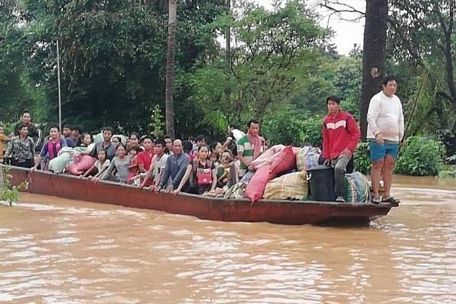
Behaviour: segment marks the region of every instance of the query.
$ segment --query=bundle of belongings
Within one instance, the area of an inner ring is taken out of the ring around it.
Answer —
[[[319,163],[321,152],[319,148],[308,146],[302,148],[298,148],[290,146],[276,145],[266,151],[252,162],[256,170],[254,173],[250,172],[238,183],[232,186],[225,194],[224,198],[240,198],[245,197],[254,202],[260,199],[289,200],[305,200],[307,199],[318,200],[318,195],[311,196],[309,183],[316,182],[311,179],[312,169],[322,167]],[[347,202],[365,202],[369,201],[369,186],[366,177],[357,171],[346,175],[346,196],[345,198]],[[334,178],[333,174],[327,175],[332,179]],[[325,182],[320,179],[318,183]],[[331,181],[333,186],[335,181]],[[327,170],[333,170],[328,167]]]

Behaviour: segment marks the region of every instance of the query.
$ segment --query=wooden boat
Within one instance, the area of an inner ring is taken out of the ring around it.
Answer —
[[[17,185],[25,181],[29,183],[27,191],[32,193],[48,195],[72,199],[119,205],[126,207],[150,209],[176,214],[195,216],[201,219],[236,222],[265,222],[296,225],[307,224],[354,224],[367,223],[372,220],[385,216],[390,210],[392,205],[388,203],[382,203],[377,205],[369,203],[350,203],[303,201],[271,200],[263,200],[253,203],[245,199],[227,199],[195,195],[182,193],[176,196],[171,194],[161,192],[157,193],[127,185],[122,185],[110,182],[102,182],[94,183],[89,180],[67,175],[57,174],[14,167],[8,167],[9,172],[12,176],[11,185]]]

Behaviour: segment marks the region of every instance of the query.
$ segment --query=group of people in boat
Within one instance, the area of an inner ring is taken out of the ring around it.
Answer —
[[[255,171],[252,161],[258,157],[268,148],[266,140],[260,134],[260,123],[251,119],[247,124],[246,134],[232,125],[229,129],[229,135],[224,142],[209,142],[203,134],[188,140],[174,139],[168,136],[155,139],[147,135],[141,136],[137,133],[132,133],[128,136],[116,135],[111,127],[105,127],[95,137],[78,127],[63,126],[62,130],[57,126],[51,126],[47,137],[37,155],[35,155],[35,140],[39,135],[29,112],[25,111],[14,129],[14,136],[6,136],[3,127],[0,126],[0,158],[15,166],[51,171],[55,173],[67,173],[90,179],[94,181],[107,180],[149,188],[154,191],[181,192],[216,195],[222,193],[245,177],[247,173]],[[401,102],[395,94],[397,86],[395,77],[390,76],[383,79],[382,90],[371,99],[367,116],[368,124],[367,136],[372,164],[371,174],[373,203],[388,202],[396,204],[400,201],[390,195],[394,162],[397,156],[400,142],[404,135],[404,120]],[[359,126],[351,114],[341,109],[339,97],[331,96],[326,99],[327,113],[322,124],[322,151],[320,163],[334,167],[336,201],[344,202],[344,177],[360,138]],[[380,198],[379,189],[381,178],[384,182],[384,195]],[[9,143],[5,151],[5,142]]]

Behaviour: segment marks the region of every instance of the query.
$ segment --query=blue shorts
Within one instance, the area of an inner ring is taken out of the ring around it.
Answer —
[[[387,142],[381,145],[376,142],[373,140],[369,140],[370,155],[371,161],[376,161],[382,159],[387,155],[389,155],[393,157],[393,159],[396,159],[398,155],[399,145],[400,144],[394,143],[387,143]]]

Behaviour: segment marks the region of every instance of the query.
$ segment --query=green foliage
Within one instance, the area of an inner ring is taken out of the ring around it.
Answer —
[[[418,176],[434,176],[439,174],[439,171],[442,165],[445,154],[445,148],[441,142],[430,137],[418,136],[413,136],[408,138],[400,153],[400,155],[396,163],[395,172],[399,174]]]
[[[450,165],[448,166],[444,166],[439,172],[439,178],[456,178],[456,166],[454,165]]]
[[[155,105],[153,109],[152,110],[150,121],[151,121],[149,125],[151,132],[150,132],[153,137],[158,138],[162,137],[166,134],[164,134],[165,126],[164,121],[164,117],[160,108],[159,105]]]
[[[369,174],[371,166],[371,163],[369,153],[369,146],[367,142],[360,142],[358,145],[354,155],[354,169],[364,174]]]
[[[3,202],[2,201],[7,203],[11,206],[12,204],[18,200],[19,191],[26,189],[28,185],[26,181],[17,186],[12,186],[10,182],[10,181],[12,177],[8,172],[8,170],[3,167],[0,167],[0,202]]]

